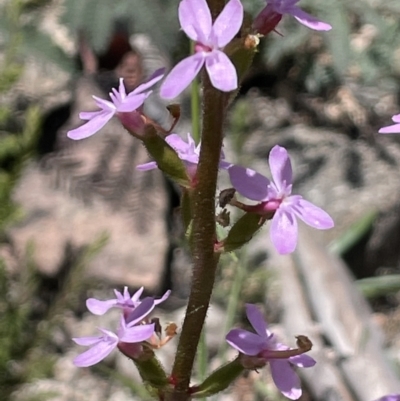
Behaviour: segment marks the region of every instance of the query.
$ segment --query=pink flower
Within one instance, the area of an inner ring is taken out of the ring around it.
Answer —
[[[117,333],[101,328],[98,329],[102,332],[101,336],[73,338],[73,340],[76,344],[90,347],[89,349],[76,357],[73,362],[77,367],[86,367],[91,366],[99,362],[105,358],[117,347],[127,356],[133,358],[139,356],[142,349],[141,342],[147,340],[153,335],[155,328],[155,324],[140,324],[147,315],[151,312],[154,307],[154,299],[150,297],[144,299],[138,307],[131,313],[129,323],[122,315],[120,321],[120,326]]]
[[[397,124],[395,124],[381,128],[378,132],[382,134],[400,133],[400,114],[392,116],[392,120]]]
[[[123,293],[117,290],[114,290],[115,295],[115,299],[105,300],[100,300],[93,298],[87,299],[86,304],[87,307],[90,312],[96,315],[101,315],[105,314],[108,310],[114,307],[121,308],[126,316],[135,309],[141,304],[140,298],[143,292],[144,288],[142,287],[131,296],[130,295],[127,287],[125,285]],[[171,291],[169,289],[161,298],[156,300],[153,298],[155,306],[165,301],[169,296]]]
[[[272,376],[274,383],[283,395],[291,399],[299,399],[302,393],[300,380],[293,368],[293,365],[306,368],[314,366],[317,362],[308,355],[303,354],[287,357],[283,351],[288,351],[290,348],[278,342],[273,334],[268,330],[267,325],[261,313],[255,305],[247,304],[246,309],[247,318],[256,332],[255,333],[242,329],[232,329],[226,336],[226,342],[243,354],[255,357],[254,360],[256,364],[262,361],[265,363],[269,362]]]
[[[243,8],[239,0],[230,0],[212,25],[211,14],[206,0],[182,0],[179,6],[179,18],[182,29],[190,39],[196,42],[195,49],[196,53],[184,59],[173,68],[160,88],[160,94],[163,98],[170,99],[177,97],[193,80],[204,65],[209,75],[212,85],[219,90],[226,92],[234,90],[238,87],[237,73],[234,66],[226,54],[222,50],[234,37],[240,29],[243,19]]]
[[[274,30],[284,14],[289,14],[296,18],[298,22],[314,30],[325,31],[332,29],[332,26],[322,21],[317,19],[304,11],[295,5],[300,0],[268,0],[266,7],[258,15],[253,22],[253,26],[258,33],[265,35]]]
[[[91,136],[104,127],[109,120],[117,113],[129,113],[133,112],[143,105],[144,101],[152,92],[149,88],[163,78],[164,69],[159,69],[150,77],[148,81],[140,85],[134,90],[127,95],[125,89],[122,77],[120,80],[119,88],[117,91],[114,87],[110,93],[111,102],[94,96],[93,97],[100,110],[91,112],[81,112],[79,115],[80,119],[88,121],[83,125],[75,129],[68,131],[67,136],[74,140],[80,140]]]
[[[292,195],[292,169],[290,160],[287,152],[285,148],[276,145],[270,152],[269,163],[273,179],[273,181],[251,169],[235,165],[228,169],[232,186],[241,194],[251,200],[262,201],[257,205],[248,207],[248,211],[252,211],[261,215],[266,215],[273,214],[270,232],[272,242],[279,253],[284,254],[293,252],[297,243],[298,233],[297,218],[299,218],[311,227],[319,229],[329,229],[333,227],[334,223],[331,217],[323,210],[311,203],[305,200],[299,195]]]

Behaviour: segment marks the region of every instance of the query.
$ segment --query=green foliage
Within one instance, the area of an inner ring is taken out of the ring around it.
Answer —
[[[6,63],[2,68],[0,83],[0,92],[8,89],[19,76],[22,63],[20,60],[27,56],[35,57],[37,62],[50,62],[55,64],[67,71],[72,72],[74,68],[71,58],[58,46],[57,46],[49,35],[38,28],[45,17],[44,10],[44,6],[47,6],[52,0],[10,0],[0,5],[0,33],[5,39],[0,46],[0,50],[4,50]],[[10,58],[14,58],[14,64],[9,64]]]

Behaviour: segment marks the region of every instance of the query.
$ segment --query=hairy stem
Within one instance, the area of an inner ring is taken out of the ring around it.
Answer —
[[[193,275],[190,295],[172,373],[172,379],[175,385],[171,393],[165,395],[165,401],[185,401],[190,399],[189,388],[193,365],[201,333],[204,323],[214,284],[218,258],[214,253],[215,235],[215,196],[219,162],[223,138],[224,106],[226,94],[215,89],[211,84],[207,74],[203,70],[203,118],[202,143],[199,163],[197,171],[197,183],[192,196],[192,212],[193,218],[192,237]],[[224,6],[224,0],[207,0],[214,19]]]

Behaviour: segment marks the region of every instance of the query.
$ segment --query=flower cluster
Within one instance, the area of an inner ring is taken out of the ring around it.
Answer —
[[[114,307],[122,309],[123,313],[121,314],[119,327],[116,333],[100,327],[99,330],[102,334],[98,336],[74,338],[72,339],[76,344],[90,347],[88,350],[77,356],[74,360],[74,364],[79,367],[86,367],[91,366],[99,362],[109,355],[116,347],[127,356],[134,359],[139,357],[143,350],[143,342],[150,339],[155,333],[155,324],[147,321],[147,316],[151,313],[155,306],[166,300],[170,294],[170,290],[166,292],[163,297],[157,300],[151,297],[147,297],[142,300],[140,298],[143,292],[143,286],[131,297],[127,288],[125,286],[123,294],[115,289],[116,298],[105,301],[89,298],[86,303],[89,311],[96,315],[102,315],[110,309]]]
[[[323,31],[331,29],[330,25],[313,17],[297,7],[298,0],[268,0],[267,5],[254,20],[253,24],[246,22],[242,30],[244,11],[240,0],[229,0],[214,20],[206,0],[181,0],[179,7],[179,19],[182,30],[194,43],[194,54],[182,60],[171,70],[161,84],[164,74],[163,69],[157,71],[146,81],[128,94],[122,78],[118,88],[111,89],[110,100],[93,97],[99,110],[80,113],[80,118],[85,121],[83,125],[68,132],[68,137],[75,140],[88,138],[104,127],[113,117],[117,117],[127,130],[142,141],[154,161],[136,166],[138,170],[145,171],[159,168],[182,187],[183,194],[188,196],[187,209],[188,224],[203,213],[193,208],[212,199],[201,199],[205,191],[193,190],[198,185],[197,168],[200,159],[201,141],[198,145],[188,132],[186,141],[176,133],[172,133],[180,113],[179,105],[168,109],[175,122],[169,130],[160,127],[143,113],[143,105],[157,82],[161,82],[160,95],[166,99],[173,99],[184,91],[202,70],[207,87],[212,86],[222,92],[231,92],[238,89],[241,80],[235,66],[242,62],[234,57],[243,57],[241,50],[249,51],[247,36],[254,38],[273,31],[284,14],[290,14],[302,24],[312,29]],[[254,205],[245,205],[232,196],[236,203],[227,203],[259,216],[249,215],[256,223],[271,220],[270,234],[273,244],[281,254],[292,253],[296,246],[298,233],[297,218],[316,229],[328,229],[333,227],[333,221],[327,213],[298,195],[292,195],[292,166],[286,149],[276,145],[271,151],[269,159],[272,180],[250,169],[227,162],[221,149],[218,167],[227,171],[234,189],[227,190],[232,194],[236,191],[245,197],[258,203]],[[201,385],[188,389],[199,392],[198,396],[211,395],[223,390],[243,369],[255,369],[269,364],[274,382],[280,391],[288,398],[296,399],[301,396],[300,380],[292,367],[313,367],[316,361],[303,353],[311,349],[311,342],[304,336],[298,336],[297,348],[291,348],[279,343],[269,330],[260,312],[254,305],[248,304],[246,308],[248,318],[256,333],[234,328],[226,335],[226,341],[241,353],[238,359],[222,368],[222,377],[227,372],[232,374],[232,380],[205,380]],[[116,332],[101,327],[99,336],[74,338],[75,344],[90,347],[74,359],[75,365],[81,367],[92,366],[105,358],[116,348],[136,362],[148,362],[149,349],[157,348],[174,336],[176,325],[172,324],[164,341],[157,341],[159,330],[155,320],[150,320],[149,315],[157,305],[166,300],[170,294],[169,290],[159,299],[148,297],[141,299],[143,288],[131,295],[126,286],[122,292],[115,290],[115,297],[107,300],[89,298],[86,303],[88,310],[95,315],[103,315],[113,307],[121,310],[119,326]],[[175,379],[174,370],[169,378],[162,369],[161,382],[151,369],[158,365],[149,363],[139,369],[144,381],[149,381],[158,392],[162,400],[164,385],[170,391]],[[226,102],[221,105],[221,113],[225,112],[230,96],[221,96]],[[214,189],[217,165],[208,169],[214,174]],[[190,353],[190,349],[178,354],[177,358]],[[218,159],[219,149],[209,161]],[[218,128],[218,136],[222,139],[222,130]],[[190,306],[189,302],[188,310],[199,310]],[[203,290],[199,285],[198,294]]]
[[[246,314],[249,321],[256,333],[250,332],[243,329],[233,329],[226,335],[226,341],[233,347],[249,358],[241,358],[246,367],[255,369],[269,363],[273,380],[278,389],[287,397],[291,399],[299,399],[302,393],[300,380],[292,366],[308,368],[313,366],[317,363],[314,359],[304,353],[311,349],[311,343],[305,347],[298,341],[299,348],[293,349],[282,344],[277,341],[274,334],[269,331],[266,323],[261,313],[255,305],[246,304]]]

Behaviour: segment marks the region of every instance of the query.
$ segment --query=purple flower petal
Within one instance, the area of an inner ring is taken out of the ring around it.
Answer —
[[[197,42],[207,43],[207,42],[211,32],[212,24],[211,14],[208,6],[206,0],[182,0],[179,6],[179,20],[183,30],[189,38]]]
[[[230,0],[216,19],[213,26],[212,31],[214,38],[215,44],[218,48],[222,48],[228,44],[234,37],[238,32],[241,26],[243,19],[243,6],[239,0]]]
[[[142,164],[136,166],[136,169],[140,171],[147,171],[152,170],[157,168],[158,166],[156,162],[152,161],[153,162],[150,162]]]
[[[171,292],[171,290],[167,290],[161,298],[155,300],[154,303],[156,305],[157,305],[163,302],[170,296]]]
[[[285,396],[290,399],[299,399],[302,393],[300,380],[294,370],[289,363],[285,360],[276,360],[270,360],[270,365],[272,377],[274,382],[277,387],[282,393]]]
[[[299,355],[288,358],[289,362],[299,367],[301,367],[306,368],[315,366],[316,362],[313,358],[305,354],[301,354],[303,355]]]
[[[292,177],[292,169],[290,159],[286,149],[276,144],[271,150],[269,156],[269,164],[274,183],[278,190],[281,195],[289,195],[291,191]]]
[[[144,288],[143,286],[137,290],[132,296],[133,297],[130,297],[130,295],[127,287],[124,287],[124,297],[126,298],[132,298],[131,299],[133,303],[135,303],[139,301],[142,294],[144,290]]]
[[[298,230],[297,222],[294,215],[289,211],[285,210],[282,206],[276,211],[271,223],[270,234],[271,240],[274,246],[280,254],[287,254],[292,252],[295,250],[297,242]]]
[[[246,304],[246,314],[248,319],[252,326],[259,336],[264,337],[262,338],[267,338],[267,326],[264,320],[264,318],[262,314],[258,308],[255,305],[251,304]]]
[[[119,112],[130,112],[136,110],[143,104],[146,99],[151,93],[151,91],[148,91],[148,92],[144,94],[140,94],[126,97],[123,102],[118,105],[117,110]]]
[[[88,346],[93,345],[97,343],[102,340],[103,336],[95,336],[93,337],[84,337],[72,338],[72,339],[76,344],[84,346]]]
[[[242,167],[242,166],[235,165],[228,169],[231,182],[234,188],[242,195],[252,200],[259,201],[263,201],[268,199],[269,192],[268,191],[268,187],[270,183],[269,179],[262,175],[251,169]]]
[[[73,361],[74,364],[79,367],[86,367],[91,366],[99,362],[109,355],[117,345],[118,341],[117,337],[115,338],[110,338],[106,341],[99,342],[92,347],[88,350],[77,356]]]
[[[146,325],[141,325],[130,327],[128,327],[120,337],[119,336],[120,341],[128,343],[135,343],[147,340],[148,339],[153,335],[155,329],[155,325],[153,324],[148,324]]]
[[[154,309],[155,303],[154,298],[150,297],[145,297],[141,302],[126,318],[126,323],[130,326],[131,326],[135,325],[141,321]]]
[[[392,120],[399,124],[389,125],[391,126],[386,126],[378,130],[380,131],[377,131],[381,134],[387,134],[396,133],[400,133],[400,114],[399,114],[392,117]]]
[[[224,92],[229,92],[235,90],[238,86],[238,82],[236,70],[234,66],[228,56],[220,50],[215,50],[207,55],[205,62],[207,71],[209,75],[211,83],[215,88],[220,90]]]
[[[171,71],[161,86],[160,90],[160,94],[162,98],[168,99],[172,99],[178,96],[193,80],[200,70],[204,63],[204,59],[205,57],[203,53],[197,53],[193,55],[184,59],[175,66]]]
[[[154,85],[163,78],[165,72],[165,68],[161,68],[157,70],[148,78],[146,82],[140,85],[131,92],[128,94],[127,98],[134,95],[140,94]]]
[[[243,329],[232,329],[226,336],[226,340],[232,347],[236,349],[240,352],[244,354],[253,356],[258,354],[263,348],[264,343],[264,339],[258,335]]]
[[[319,31],[328,31],[332,29],[332,26],[329,24],[317,19],[296,6],[291,6],[293,7],[288,8],[286,12],[290,14],[296,18],[300,23],[311,29]]]
[[[83,139],[91,136],[104,127],[109,120],[114,116],[114,112],[103,111],[95,117],[80,127],[73,130],[68,131],[67,135],[70,139],[77,140]]]
[[[311,203],[301,198],[292,208],[295,214],[308,225],[314,228],[319,229],[329,229],[334,227],[334,223],[331,217],[325,211]]]
[[[90,312],[96,315],[102,315],[104,314],[110,309],[114,306],[118,304],[116,299],[102,301],[94,298],[88,298],[86,302],[87,307]]]
[[[90,120],[94,118],[95,118],[105,112],[103,111],[105,110],[97,110],[99,111],[87,112],[80,112],[79,114],[79,118],[83,120]]]

